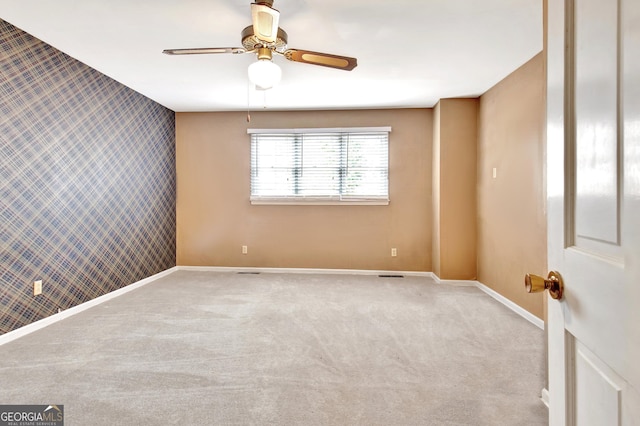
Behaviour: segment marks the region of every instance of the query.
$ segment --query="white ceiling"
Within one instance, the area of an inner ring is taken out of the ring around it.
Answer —
[[[241,47],[240,31],[251,23],[249,0],[0,0],[0,18],[18,27],[174,111],[218,111],[241,110],[263,108],[283,110],[302,109],[431,107],[441,98],[479,96],[542,50],[542,0],[275,0],[274,7],[281,12],[280,25],[289,34],[289,47],[357,57],[359,66],[350,72],[288,61],[282,56],[274,57],[284,74],[278,87],[265,92],[249,89],[246,67],[256,59],[254,54],[223,55],[168,56],[160,52],[166,48],[209,47]]]

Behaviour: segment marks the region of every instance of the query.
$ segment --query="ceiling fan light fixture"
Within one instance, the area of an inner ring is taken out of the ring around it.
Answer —
[[[280,82],[282,74],[280,67],[270,59],[264,58],[257,61],[249,65],[248,70],[248,76],[250,81],[258,88],[264,90],[270,89]]]

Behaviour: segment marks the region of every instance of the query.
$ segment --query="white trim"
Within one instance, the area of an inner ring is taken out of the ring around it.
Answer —
[[[343,133],[376,132],[391,132],[392,130],[391,126],[385,126],[381,127],[359,127],[337,128],[298,128],[264,129],[247,129],[247,134],[295,134],[318,133]]]
[[[513,311],[539,328],[544,330],[544,321],[513,302],[485,285],[481,283],[476,281],[476,286],[481,290]]]
[[[227,267],[205,266],[177,266],[177,270],[186,271],[211,272],[239,272],[274,273],[309,274],[342,275],[398,275],[434,278],[433,272],[407,271],[394,271],[372,270],[329,269],[292,268],[249,267]]]
[[[53,324],[64,319],[72,316],[105,302],[127,293],[159,279],[168,275],[178,270],[177,266],[169,269],[144,279],[80,304],[47,317],[12,331],[6,333],[0,336],[0,346]]]
[[[347,199],[344,201],[337,199],[325,198],[327,199],[307,197],[272,197],[257,196],[249,198],[252,205],[363,205],[384,206],[388,206],[390,203],[388,199],[382,199],[376,200],[363,198],[362,200],[352,199]]]
[[[545,388],[543,388],[541,392],[541,396],[540,398],[544,405],[548,408],[549,408],[549,391]]]
[[[452,280],[442,279],[438,277],[435,273],[432,273],[435,281],[439,284],[443,284],[457,286],[471,286],[475,287],[477,285],[477,281],[471,280]]]

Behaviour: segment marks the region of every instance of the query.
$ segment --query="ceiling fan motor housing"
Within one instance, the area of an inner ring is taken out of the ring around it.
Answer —
[[[246,27],[242,32],[242,46],[248,51],[253,51],[265,47],[273,50],[282,51],[286,49],[288,41],[288,34],[282,29],[278,27],[278,34],[275,42],[269,43],[262,40],[255,35],[253,25]]]

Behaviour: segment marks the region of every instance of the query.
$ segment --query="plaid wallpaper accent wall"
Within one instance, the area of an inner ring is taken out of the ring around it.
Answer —
[[[175,113],[55,49],[0,19],[0,335],[52,314],[109,292],[175,266],[176,238]],[[33,280],[43,280],[43,295],[33,296]]]

